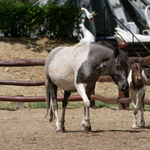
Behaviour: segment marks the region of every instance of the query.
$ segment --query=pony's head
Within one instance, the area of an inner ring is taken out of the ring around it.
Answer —
[[[127,54],[123,51],[119,49],[118,50],[118,46],[114,51],[113,55],[112,55],[107,64],[108,74],[112,77],[114,81],[117,85],[119,90],[122,91],[126,91],[129,87],[127,80],[126,71],[127,64],[128,60],[128,58]]]
[[[134,60],[131,62],[130,63],[131,68],[132,72],[132,81],[135,83],[133,84],[139,85],[143,82],[142,71],[142,64],[144,60],[143,58],[142,60],[138,61],[139,60]]]

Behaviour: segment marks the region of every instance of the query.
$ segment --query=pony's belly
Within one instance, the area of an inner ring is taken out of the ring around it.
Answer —
[[[59,87],[60,88],[66,91],[76,91],[76,89],[74,85],[74,75],[73,70],[69,70],[69,71],[64,68],[64,69],[60,71],[60,69],[56,67],[56,68],[51,66],[49,71],[49,75],[53,83]]]

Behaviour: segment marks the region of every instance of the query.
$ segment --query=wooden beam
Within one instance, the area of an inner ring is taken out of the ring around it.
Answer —
[[[22,86],[41,86],[45,84],[45,81],[12,81],[4,80],[0,80],[0,85],[9,85]]]
[[[10,67],[14,67],[23,66],[21,67],[26,66],[44,66],[45,64],[45,60],[41,60],[31,59],[27,59],[23,60],[0,60],[0,66],[2,67],[6,67],[6,66]]]

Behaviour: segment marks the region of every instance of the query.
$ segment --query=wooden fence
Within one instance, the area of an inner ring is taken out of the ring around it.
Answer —
[[[129,96],[128,90],[127,92],[118,92],[118,97],[116,98],[107,97],[100,95],[94,95],[94,93],[91,97],[91,100],[96,100],[101,101],[108,104],[119,104],[119,109],[123,109],[127,103],[131,103],[131,98],[127,96]],[[10,60],[8,61],[0,60],[0,67],[19,67],[36,66],[44,66],[45,64],[45,60],[36,60],[30,59],[28,60]],[[45,97],[43,96],[8,96],[0,95],[0,101],[4,101],[19,102],[45,102]],[[44,85],[44,81],[8,81],[0,80],[0,85],[6,85],[25,86],[42,86]],[[98,80],[98,82],[113,82],[112,78],[109,76],[101,76]],[[74,95],[69,97],[69,101],[82,101],[81,97],[78,95]],[[145,57],[143,65],[150,65],[150,56],[146,56],[148,57]],[[146,104],[150,105],[150,99],[144,99],[145,104]],[[62,101],[63,100],[63,96],[58,96],[58,101]],[[150,85],[150,79],[148,79],[147,85]],[[128,59],[132,60],[136,58],[135,57],[131,57]],[[138,57],[137,57],[136,59],[142,59]]]

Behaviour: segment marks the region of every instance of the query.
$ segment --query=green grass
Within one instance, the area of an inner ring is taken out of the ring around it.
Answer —
[[[42,108],[46,109],[46,102],[36,102],[38,103],[30,102],[32,103],[27,103],[23,104],[25,105],[25,108],[29,108],[33,109]],[[95,107],[98,108],[104,108],[102,107],[111,108],[118,109],[118,105],[116,104],[107,104],[99,101],[95,101]],[[16,107],[15,102],[0,102],[0,109],[16,109]],[[70,109],[78,108],[83,107],[83,102],[68,102],[67,108]],[[144,110],[150,111],[150,105],[145,105],[145,109]],[[62,102],[58,102],[58,108],[62,108]],[[132,108],[130,103],[129,109],[133,109]]]
[[[45,102],[41,102],[35,103],[31,102],[33,103],[26,103],[25,106],[27,108],[46,108],[46,103]]]
[[[144,111],[145,110],[150,111],[150,105],[145,105]]]
[[[0,109],[15,109],[16,108],[15,103],[16,102],[0,102]]]
[[[117,104],[107,104],[100,101],[96,101],[95,103],[95,107],[98,108],[106,107],[109,108],[116,108],[117,110],[118,106]]]

